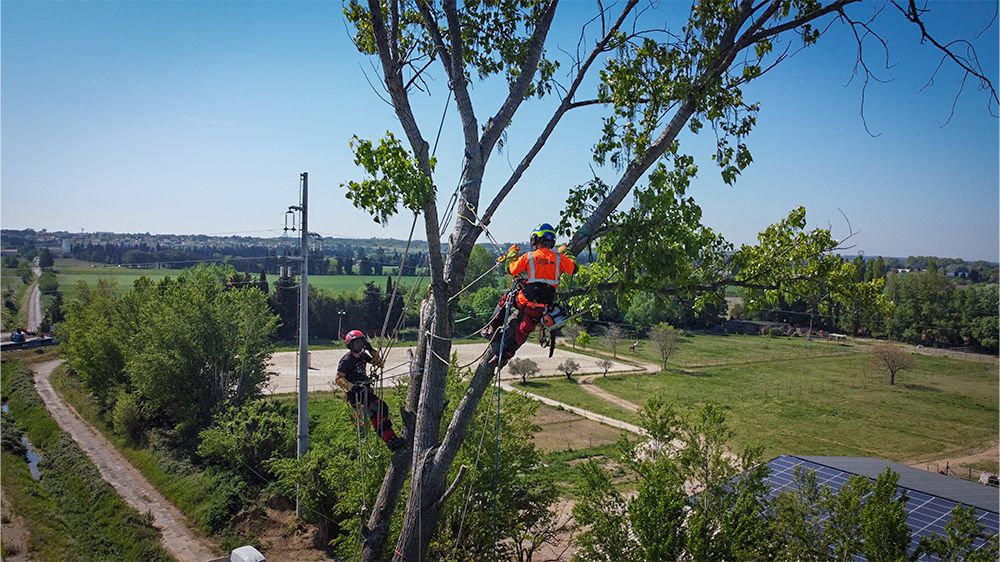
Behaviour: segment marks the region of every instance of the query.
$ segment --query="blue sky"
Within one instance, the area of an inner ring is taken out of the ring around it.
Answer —
[[[282,228],[284,208],[297,202],[298,173],[310,171],[311,229],[330,236],[406,236],[412,216],[399,216],[383,228],[349,205],[339,184],[359,177],[347,144],[353,134],[372,139],[399,128],[389,107],[374,94],[362,71],[376,79],[369,61],[355,52],[338,2],[2,2],[2,40],[0,218],[4,228],[170,233],[240,233],[267,235]],[[985,95],[970,82],[959,97],[950,123],[944,128],[961,76],[948,64],[930,88],[920,91],[940,57],[930,46],[919,44],[916,30],[889,9],[876,24],[890,42],[892,68],[878,73],[890,83],[870,85],[865,103],[869,126],[879,137],[868,136],[860,119],[860,81],[850,81],[855,58],[853,39],[846,27],[835,23],[817,46],[804,50],[746,89],[762,106],[757,126],[748,140],[755,162],[732,187],[726,186],[709,158],[711,138],[684,133],[681,146],[698,158],[701,170],[691,192],[704,209],[704,221],[737,244],[753,240],[757,232],[798,205],[805,205],[812,226],[831,226],[838,237],[848,233],[841,209],[857,231],[852,252],[892,256],[931,255],[998,260],[998,121],[988,114]],[[523,240],[533,223],[556,220],[569,188],[591,177],[590,151],[598,135],[599,109],[572,111],[494,220],[492,232],[500,240]],[[493,157],[483,185],[484,202],[490,200],[523,153],[530,145],[557,99],[527,102],[510,130],[504,152]],[[985,2],[931,2],[930,28],[944,39],[969,38],[988,24],[995,5]],[[437,182],[442,199],[452,193],[461,164],[461,132],[452,106],[441,137]],[[565,1],[558,10],[550,53],[575,49],[579,23],[593,13],[594,3]],[[439,72],[430,95],[417,95],[415,105],[425,136],[432,140],[448,93]],[[985,69],[997,82],[997,23],[974,41]],[[490,82],[473,91],[481,121],[494,111],[503,90]],[[685,3],[664,1],[648,17],[674,22],[686,12]],[[879,62],[874,43],[868,60]]]

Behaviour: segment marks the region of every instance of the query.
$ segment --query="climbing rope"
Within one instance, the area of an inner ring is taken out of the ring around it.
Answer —
[[[495,389],[497,404],[497,412],[495,426],[495,460],[493,490],[494,494],[493,511],[493,537],[494,541],[493,560],[497,560],[498,553],[497,544],[498,537],[497,528],[497,507],[499,491],[500,447],[501,394],[501,387],[500,376],[503,365],[503,356],[505,352],[505,341],[507,334],[511,305],[514,299],[513,293],[509,291],[505,309],[504,322],[497,354],[496,383]]]
[[[361,549],[364,538],[365,515],[367,511],[366,499],[367,493],[367,483],[365,475],[365,458],[362,441],[362,425],[365,421],[359,407],[355,407],[355,423],[358,442],[358,454],[360,469],[360,479],[362,484],[361,497],[361,507],[359,513],[359,533],[356,548],[356,557],[360,562],[361,556]]]
[[[470,503],[472,490],[474,483],[474,479],[470,477],[465,499],[459,522],[459,527],[456,538],[454,550],[457,551],[461,544],[464,525]],[[482,427],[473,465],[473,470],[478,472],[480,459],[487,427],[487,423],[489,420],[488,416],[483,414]],[[488,403],[492,403],[492,394]],[[496,390],[494,386],[492,390],[494,394]]]

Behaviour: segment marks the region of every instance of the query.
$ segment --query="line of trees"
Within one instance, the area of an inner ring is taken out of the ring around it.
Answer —
[[[415,326],[418,319],[414,305],[404,310],[411,288],[403,283],[397,288],[394,301],[389,305],[392,298],[394,278],[387,275],[385,289],[373,282],[365,282],[360,291],[353,293],[328,294],[310,286],[309,303],[309,332],[311,338],[338,340],[347,330],[358,329],[370,335],[376,335],[380,333],[391,305],[387,330],[391,333],[399,323],[404,338],[413,331],[405,328]],[[269,298],[269,303],[274,313],[278,315],[281,323],[277,331],[277,337],[284,340],[293,339],[298,332],[299,304],[299,286],[297,280],[290,278],[280,278],[274,282],[274,289]]]
[[[751,319],[786,322],[801,326],[807,325],[816,330],[838,331],[856,335],[884,338],[915,344],[946,347],[959,346],[974,346],[994,353],[998,348],[998,285],[994,283],[959,284],[956,277],[947,275],[933,259],[926,261],[926,268],[920,271],[889,271],[880,258],[873,260],[856,258],[853,263],[857,280],[876,280],[884,285],[883,292],[887,307],[872,306],[862,301],[837,303],[824,299],[821,292],[789,301],[780,298],[774,302],[768,302],[759,291],[744,291],[745,317]]]

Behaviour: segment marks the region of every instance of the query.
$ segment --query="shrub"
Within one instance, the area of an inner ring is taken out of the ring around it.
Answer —
[[[116,432],[125,437],[130,444],[137,444],[141,442],[144,434],[143,418],[141,412],[141,408],[136,396],[121,390],[115,403],[112,413],[112,424]]]

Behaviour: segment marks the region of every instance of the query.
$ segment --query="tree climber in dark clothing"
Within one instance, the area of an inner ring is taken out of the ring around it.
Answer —
[[[505,344],[504,361],[510,359],[516,351],[526,340],[543,316],[547,307],[553,303],[561,274],[574,274],[576,270],[576,263],[565,247],[561,246],[558,251],[554,251],[555,241],[555,232],[551,225],[544,223],[531,233],[530,243],[534,249],[518,257],[520,249],[517,245],[511,246],[505,258],[509,273],[516,277],[521,276],[525,284],[516,293],[512,304],[520,312],[520,318],[512,334],[508,334]],[[511,293],[507,293],[501,299],[490,322],[482,331],[483,336],[491,339],[504,320],[503,310]]]
[[[391,451],[397,451],[404,443],[404,439],[396,435],[392,428],[388,407],[376,394],[371,387],[372,381],[366,373],[366,366],[370,363],[378,367],[383,367],[383,360],[371,345],[367,337],[360,330],[350,330],[344,338],[350,351],[342,357],[338,365],[336,384],[345,390],[345,398],[357,410],[363,411],[376,431]]]

